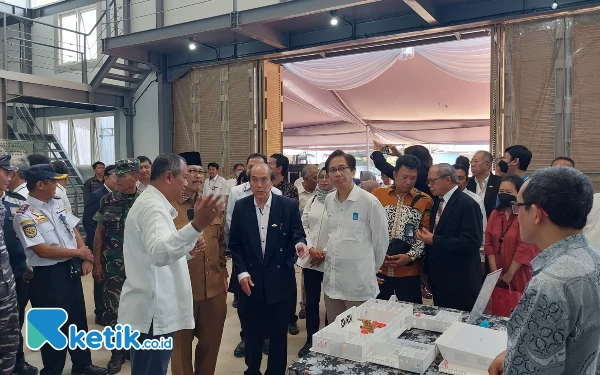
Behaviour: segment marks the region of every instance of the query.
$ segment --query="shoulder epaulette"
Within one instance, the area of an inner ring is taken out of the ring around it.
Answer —
[[[17,200],[22,201],[21,205],[22,204],[26,201],[26,198],[19,194],[11,191],[6,191],[5,193],[7,197],[10,197]]]
[[[25,204],[23,205],[18,209],[16,213],[19,214],[25,213],[30,206],[29,204]]]

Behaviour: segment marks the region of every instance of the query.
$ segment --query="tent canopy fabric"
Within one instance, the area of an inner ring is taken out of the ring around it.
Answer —
[[[454,144],[485,144],[489,142],[490,89],[490,70],[491,44],[488,37],[425,46],[284,64],[284,147],[299,149],[363,146],[375,139],[386,143],[403,144],[447,143]]]

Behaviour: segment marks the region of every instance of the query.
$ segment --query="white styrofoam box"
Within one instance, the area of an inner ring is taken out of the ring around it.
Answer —
[[[454,365],[485,371],[497,356],[507,348],[507,332],[490,329],[459,322],[455,322],[450,328],[437,339],[435,344],[437,345],[445,360]]]
[[[445,311],[441,310],[434,316],[425,314],[411,315],[408,321],[412,326],[412,328],[416,328],[435,332],[444,333],[453,323],[462,320],[462,313],[457,313]]]
[[[428,345],[400,339],[389,337],[383,340],[381,339],[376,340],[372,351],[368,354],[367,361],[373,363],[406,371],[416,372],[423,375],[430,366],[437,356],[438,351],[435,345]]]
[[[490,373],[486,370],[478,370],[461,366],[455,365],[450,363],[445,359],[438,367],[438,371],[443,374],[458,375],[487,375]]]
[[[404,331],[407,317],[412,316],[414,306],[391,301],[371,299],[357,307],[353,307],[338,316],[333,323],[313,335],[313,342],[312,351],[360,362],[365,362],[368,354],[372,351],[376,339],[382,337],[387,338],[390,332],[398,337]],[[386,327],[376,329],[374,333],[366,334],[361,334],[361,328],[362,322],[358,319],[367,319],[386,324]]]

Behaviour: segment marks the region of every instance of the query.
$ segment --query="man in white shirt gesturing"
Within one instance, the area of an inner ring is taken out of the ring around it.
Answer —
[[[194,217],[191,222],[178,231],[173,221],[178,212],[169,202],[179,199],[183,189],[187,184],[187,167],[183,158],[174,154],[164,154],[157,157],[152,166],[150,184],[134,204],[130,210],[125,223],[124,242],[123,246],[125,270],[127,277],[123,287],[119,307],[118,324],[130,324],[132,330],[141,331],[140,341],[161,337],[170,338],[175,331],[194,328],[195,324],[193,316],[192,293],[187,261],[205,248],[204,240],[200,237],[203,229],[224,211],[224,203],[220,196],[213,195],[196,202],[194,209]],[[172,350],[131,350],[131,373],[135,375],[150,374],[166,374]]]

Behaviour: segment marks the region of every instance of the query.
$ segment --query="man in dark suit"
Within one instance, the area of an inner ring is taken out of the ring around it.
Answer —
[[[437,306],[467,311],[471,310],[477,298],[481,285],[480,255],[479,250],[483,240],[482,215],[479,205],[475,200],[458,189],[456,173],[453,167],[448,164],[438,164],[430,169],[427,181],[434,196],[438,197],[435,202],[432,211],[430,228],[434,228],[432,233],[424,228],[418,229],[417,238],[429,246],[427,252],[427,261],[428,273],[435,305]]]
[[[497,205],[497,198],[501,177],[495,175],[490,172],[493,165],[493,157],[488,151],[478,151],[473,157],[471,161],[471,171],[473,175],[469,180],[467,185],[467,189],[472,192],[477,194],[483,200],[487,218],[488,218]]]
[[[83,217],[83,223],[86,234],[85,245],[92,250],[93,246],[95,233],[97,224],[93,219],[94,216],[99,208],[99,203],[103,196],[117,189],[116,175],[112,173],[115,167],[114,165],[110,165],[105,169],[103,186],[91,193],[85,202]],[[103,284],[94,280],[94,284],[95,324],[104,325],[103,318],[102,318],[104,310],[103,295]]]
[[[259,375],[262,356],[262,341],[265,336],[270,337],[269,357],[266,375],[285,375],[287,360],[287,331],[292,292],[296,289],[296,283],[294,266],[297,255],[303,258],[307,255],[305,235],[302,225],[297,201],[270,193],[275,175],[267,164],[262,163],[254,166],[248,173],[249,181],[253,196],[248,196],[236,202],[231,221],[229,246],[232,253],[233,265],[243,293],[240,303],[244,306],[244,321],[246,346],[245,359],[247,368],[245,375]]]

